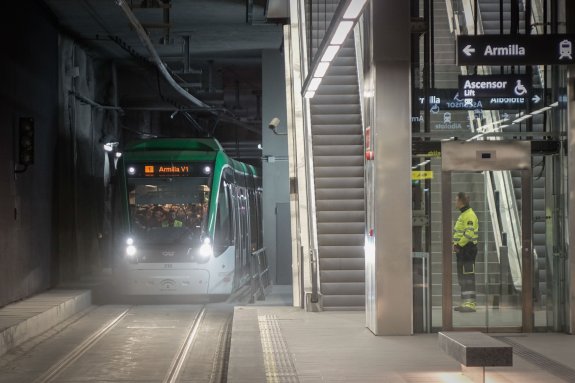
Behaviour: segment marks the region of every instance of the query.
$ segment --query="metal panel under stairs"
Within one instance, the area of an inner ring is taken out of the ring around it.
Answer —
[[[352,31],[330,67],[310,104],[313,155],[320,284],[321,297],[323,310],[365,310],[365,262],[364,258],[365,222],[363,133],[354,41]],[[318,47],[321,40],[337,6],[338,1],[320,1],[321,5],[316,4],[314,8],[319,14],[312,15],[311,34],[315,42],[312,47],[312,52]],[[313,23],[314,18],[322,21]]]

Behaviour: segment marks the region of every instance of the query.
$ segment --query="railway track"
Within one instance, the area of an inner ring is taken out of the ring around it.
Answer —
[[[94,309],[56,334],[35,344],[10,355],[10,363],[0,364],[0,382],[21,382],[46,383],[67,381],[100,382],[116,382],[129,381],[175,383],[182,381],[201,381],[219,383],[226,382],[233,309],[231,305],[202,305],[137,306]],[[105,315],[97,310],[108,310]]]

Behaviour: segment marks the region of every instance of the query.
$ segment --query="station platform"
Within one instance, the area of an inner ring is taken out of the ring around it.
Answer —
[[[236,383],[251,382],[369,382],[438,383],[471,382],[461,371],[461,366],[439,348],[437,334],[421,334],[410,336],[375,336],[365,325],[365,314],[361,312],[307,312],[291,306],[291,286],[272,286],[265,300],[250,304],[235,306],[227,381]],[[513,346],[514,356],[513,367],[486,368],[486,381],[491,383],[502,382],[575,382],[575,336],[555,333],[535,333],[531,334],[492,334],[498,339]],[[29,340],[45,337],[92,306],[92,292],[88,289],[55,289],[0,309],[0,354]]]
[[[471,382],[461,371],[461,366],[439,348],[437,334],[419,334],[411,336],[375,336],[365,325],[365,312],[306,312],[298,308],[288,307],[285,303],[291,301],[291,289],[286,286],[273,286],[265,301],[235,308],[228,375],[228,382],[238,383],[257,382],[333,382],[440,383]],[[555,333],[535,333],[531,334],[492,334],[498,339],[512,345],[514,350],[513,367],[486,368],[486,381],[491,383],[502,382],[540,383],[545,382],[575,382],[575,336]]]

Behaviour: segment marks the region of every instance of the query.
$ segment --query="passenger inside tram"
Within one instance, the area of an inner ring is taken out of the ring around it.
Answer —
[[[135,234],[141,234],[141,240],[148,242],[169,242],[195,239],[201,236],[207,223],[207,214],[209,202],[209,187],[204,184],[191,184],[187,182],[163,182],[155,185],[148,182],[129,185],[130,216],[132,221]]]

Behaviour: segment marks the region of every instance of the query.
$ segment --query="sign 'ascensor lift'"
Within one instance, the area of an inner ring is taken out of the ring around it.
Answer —
[[[552,35],[479,35],[475,36],[461,35],[457,37],[457,65],[567,65],[575,63],[575,35],[554,34]]]

